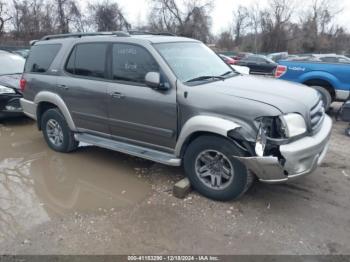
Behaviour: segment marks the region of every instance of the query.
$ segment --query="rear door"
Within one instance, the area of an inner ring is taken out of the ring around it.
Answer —
[[[64,73],[57,78],[57,89],[67,106],[72,116],[74,123],[80,131],[94,133],[105,134],[109,134],[107,111],[107,89],[108,85],[106,67],[108,43],[80,43],[74,46],[64,66]]]
[[[176,89],[174,87],[166,91],[155,90],[145,85],[145,75],[149,72],[160,72],[162,76],[161,79],[164,85],[170,85],[162,73],[158,64],[150,52],[145,48],[139,45],[124,43],[114,43],[112,47],[112,70],[111,74],[112,82],[109,88],[109,97],[108,104],[111,134],[116,137],[128,139],[140,144],[145,143],[149,146],[170,148],[174,147],[176,142],[177,120]]]

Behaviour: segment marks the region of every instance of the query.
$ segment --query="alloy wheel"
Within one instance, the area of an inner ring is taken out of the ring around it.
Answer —
[[[52,119],[51,118],[48,122],[47,120],[46,128],[46,132],[49,139],[52,144],[56,146],[61,146],[63,143],[63,133],[62,129],[60,125],[56,120]]]
[[[196,159],[195,164],[195,171],[197,176],[201,182],[211,189],[218,190],[222,190],[228,187],[232,183],[234,176],[234,169],[231,163],[227,157],[222,153],[218,151],[214,150],[206,150],[201,152]]]

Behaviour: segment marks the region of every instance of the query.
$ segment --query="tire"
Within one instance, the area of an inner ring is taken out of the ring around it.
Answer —
[[[41,118],[42,120],[41,125],[43,134],[46,141],[49,147],[53,150],[59,152],[66,153],[71,152],[77,149],[79,142],[74,139],[74,133],[70,130],[64,117],[58,109],[54,108],[55,109],[50,109],[44,112]]]
[[[249,189],[253,182],[255,177],[250,171],[248,171],[244,164],[232,156],[244,156],[244,152],[233,143],[225,138],[213,135],[206,135],[196,138],[188,147],[184,156],[184,169],[194,189],[204,196],[219,201],[227,201],[239,198],[241,196]],[[209,173],[217,176],[213,178],[214,175],[208,175]],[[215,162],[210,163],[210,159]],[[221,181],[221,186],[219,186],[219,181]],[[222,171],[226,168],[226,172]],[[229,169],[233,172],[228,172]],[[221,178],[216,177],[221,176]]]
[[[325,87],[319,86],[312,86],[312,88],[313,88],[319,92],[321,94],[323,102],[324,102],[325,110],[328,111],[331,105],[332,101],[332,97],[330,93]]]

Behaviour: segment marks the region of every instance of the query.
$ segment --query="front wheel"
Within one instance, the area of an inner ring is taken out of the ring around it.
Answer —
[[[209,198],[220,201],[226,201],[236,199],[245,193],[249,188],[254,180],[254,176],[251,172],[247,170],[243,163],[242,163],[233,156],[244,156],[243,152],[232,142],[224,138],[213,135],[205,135],[194,140],[187,149],[184,158],[184,165],[185,171],[193,187],[201,194]]]

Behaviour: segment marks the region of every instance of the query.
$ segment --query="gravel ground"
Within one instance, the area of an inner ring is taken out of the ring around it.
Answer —
[[[172,197],[172,186],[184,176],[182,168],[172,168],[105,150],[87,146],[81,148],[75,153],[68,155],[54,153],[48,149],[32,121],[22,119],[3,122],[0,126],[0,253],[5,254],[225,254],[350,254],[350,138],[344,136],[345,123],[339,122],[335,123],[328,155],[321,167],[311,175],[286,185],[268,185],[257,182],[246,195],[238,201],[222,203],[209,200],[192,191],[184,201]]]

